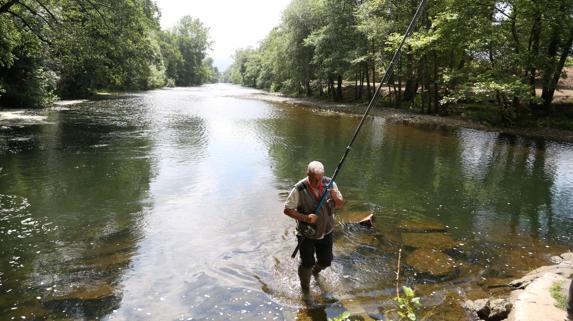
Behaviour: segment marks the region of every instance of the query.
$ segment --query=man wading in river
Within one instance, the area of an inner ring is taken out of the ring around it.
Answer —
[[[284,215],[285,214],[297,220],[297,236],[300,248],[300,263],[298,271],[302,290],[306,292],[309,290],[311,275],[316,275],[331,264],[333,257],[333,243],[332,232],[335,224],[334,215],[334,209],[342,207],[343,203],[343,197],[334,182],[325,201],[319,211],[315,212],[325,188],[329,185],[331,179],[324,176],[324,165],[317,161],[313,161],[308,164],[307,177],[295,184],[285,203]]]

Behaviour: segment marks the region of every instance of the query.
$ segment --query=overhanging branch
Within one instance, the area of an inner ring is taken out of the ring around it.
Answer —
[[[89,0],[85,0],[96,12],[99,16],[103,23],[108,29],[109,31],[110,27],[107,23],[107,19],[105,17],[94,3]],[[87,11],[80,3],[82,1],[80,0],[75,1],[82,6],[83,9]]]
[[[22,17],[16,13],[10,10],[8,10],[4,12],[6,12],[12,15],[20,21],[26,27],[38,38],[43,42],[49,45],[51,45],[51,42],[46,39],[36,30]]]
[[[11,0],[1,6],[0,7],[0,14],[5,13],[3,12],[8,12],[9,10],[14,4],[19,3],[19,0]]]
[[[56,17],[46,5],[45,5],[39,0],[35,0],[35,2],[39,4],[44,10],[45,11],[49,14],[54,21],[59,24],[59,21]]]
[[[23,2],[18,2],[19,5],[23,7],[27,10],[33,15],[37,17],[38,17],[51,28],[54,29],[52,25],[44,16],[40,14],[35,10]]]

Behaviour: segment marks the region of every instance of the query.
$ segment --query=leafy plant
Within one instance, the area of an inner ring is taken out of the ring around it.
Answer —
[[[410,320],[414,321],[417,320],[416,313],[417,308],[421,305],[420,302],[420,298],[415,296],[415,292],[412,288],[405,286],[402,287],[403,292],[404,296],[398,296],[394,299],[396,302],[397,308],[397,312],[400,317],[400,320]]]
[[[563,294],[562,288],[562,284],[558,282],[554,282],[556,283],[553,283],[550,289],[550,293],[552,297],[556,300],[555,306],[559,308],[560,309],[564,310],[566,309],[567,301],[567,296]]]
[[[346,321],[350,320],[349,317],[350,317],[350,313],[348,311],[344,311],[344,312],[337,316],[333,318],[330,318],[327,320],[332,321]]]

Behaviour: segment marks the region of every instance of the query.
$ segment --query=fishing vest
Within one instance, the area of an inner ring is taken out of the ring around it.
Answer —
[[[315,197],[306,182],[306,178],[296,183],[295,187],[299,195],[299,203],[297,207],[297,211],[302,214],[309,214],[313,213],[317,214],[318,218],[315,224],[309,224],[298,220],[297,232],[304,237],[314,239],[322,239],[327,234],[331,233],[333,230],[335,225],[334,214],[334,202],[327,202],[331,198],[329,193],[327,194],[326,199],[323,203],[320,210],[316,213],[316,208],[322,195],[319,195],[318,199]],[[323,177],[322,180],[323,189],[327,187],[331,180],[329,177]]]

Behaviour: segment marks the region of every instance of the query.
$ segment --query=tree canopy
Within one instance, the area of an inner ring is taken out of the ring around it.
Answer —
[[[403,50],[393,78],[385,89],[385,99],[398,106],[403,105],[429,113],[445,113],[450,105],[462,102],[486,102],[496,105],[508,116],[525,108],[542,111],[550,109],[557,83],[563,75],[563,69],[570,55],[573,42],[573,0],[514,0],[506,1],[430,0],[427,8]],[[417,0],[400,1],[392,0],[293,0],[283,14],[280,25],[270,32],[258,48],[238,50],[228,75],[234,83],[297,95],[324,95],[336,100],[345,99],[366,100],[373,94],[375,83],[385,70],[385,65],[398,44],[419,3]],[[340,88],[353,83],[353,92],[346,92]]]
[[[160,11],[152,0],[115,1],[69,0],[0,0],[0,91],[0,104],[15,107],[44,106],[57,97],[82,97],[101,90],[116,91],[150,89],[170,85],[188,86],[217,81],[218,72],[206,54],[211,45],[207,28],[197,19],[185,15],[170,31],[162,31],[159,24]]]

